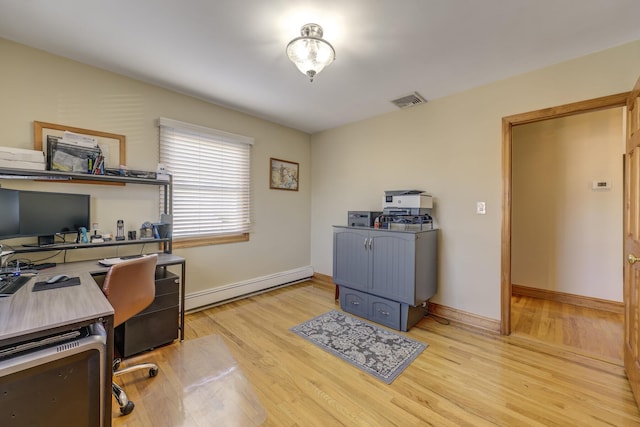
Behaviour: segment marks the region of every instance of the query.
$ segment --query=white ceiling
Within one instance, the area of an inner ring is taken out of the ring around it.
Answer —
[[[396,110],[391,100],[416,91],[431,100],[511,76],[640,39],[640,0],[223,0],[0,0],[0,37],[161,86],[311,133]],[[285,56],[286,43],[300,34],[300,27],[312,21],[324,27],[324,36],[336,49],[336,61],[320,73],[312,84]]]

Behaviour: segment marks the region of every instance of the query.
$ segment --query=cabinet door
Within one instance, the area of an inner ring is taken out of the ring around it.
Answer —
[[[333,279],[336,284],[346,286],[351,288],[365,290],[367,289],[368,279],[369,252],[367,248],[368,239],[369,235],[367,231],[350,229],[336,229],[334,232],[333,275]]]
[[[371,232],[372,242],[370,246],[371,257],[371,292],[377,295],[413,305],[415,304],[415,235],[411,233]]]

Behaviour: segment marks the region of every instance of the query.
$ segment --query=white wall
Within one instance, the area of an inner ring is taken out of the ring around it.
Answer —
[[[310,139],[307,134],[157,87],[0,39],[0,82],[2,95],[0,99],[0,145],[31,149],[33,145],[33,120],[126,135],[127,166],[136,169],[155,170],[158,160],[158,130],[154,122],[161,116],[256,138],[252,153],[252,193],[253,229],[248,242],[175,250],[187,259],[187,294],[310,267]],[[115,233],[116,219],[123,218],[128,229],[138,227],[144,220],[158,220],[158,192],[157,188],[131,185],[125,187],[12,181],[2,180],[0,184],[6,187],[37,188],[47,191],[67,191],[93,194],[93,221],[99,223],[101,229]],[[269,190],[269,160],[270,156],[300,163],[300,190],[296,192]],[[68,259],[80,257],[79,251],[70,251]]]
[[[623,162],[624,151],[623,108],[616,108],[513,127],[512,172],[512,283],[530,287],[622,302],[623,243],[622,238],[623,198]],[[611,189],[594,191],[591,184],[595,180],[607,180],[611,185]]]
[[[438,293],[433,301],[446,306],[494,319],[500,319],[501,227],[502,212],[501,119],[506,116],[627,91],[632,88],[640,72],[640,41],[629,44],[477,88],[455,95],[431,101],[424,105],[347,125],[312,136],[312,167],[313,171],[311,257],[315,270],[325,274],[332,274],[332,224],[345,224],[347,210],[380,209],[381,196],[385,190],[414,188],[425,190],[435,197],[435,214],[440,230],[439,270]],[[475,209],[477,200],[486,202],[487,215],[476,215]]]

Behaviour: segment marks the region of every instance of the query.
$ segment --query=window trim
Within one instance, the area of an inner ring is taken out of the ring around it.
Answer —
[[[172,240],[172,247],[175,249],[180,249],[203,246],[223,244],[250,241],[249,233],[239,233],[237,234],[230,234],[222,236],[191,237],[187,238],[180,238]]]

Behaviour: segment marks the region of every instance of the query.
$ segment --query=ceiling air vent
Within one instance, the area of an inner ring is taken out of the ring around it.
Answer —
[[[425,103],[427,102],[425,98],[423,98],[419,93],[415,92],[413,93],[399,98],[391,101],[396,106],[401,109],[407,108]]]

